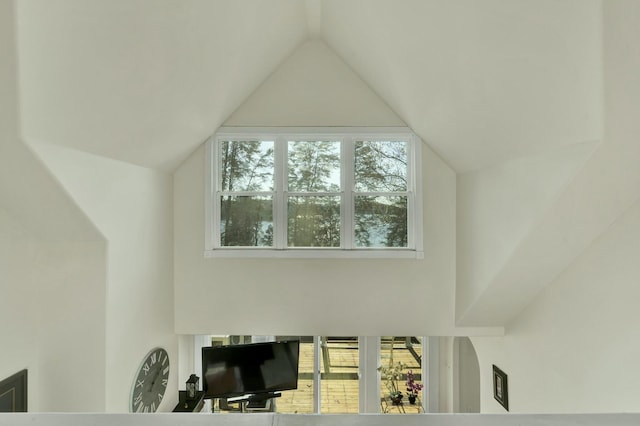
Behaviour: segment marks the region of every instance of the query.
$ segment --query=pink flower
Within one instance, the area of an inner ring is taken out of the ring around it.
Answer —
[[[406,389],[409,393],[413,395],[417,395],[417,393],[423,389],[423,385],[414,381],[414,375],[411,369],[407,373]]]

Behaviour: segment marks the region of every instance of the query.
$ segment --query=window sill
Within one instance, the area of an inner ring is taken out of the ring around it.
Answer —
[[[385,249],[344,250],[338,249],[262,249],[231,248],[227,249],[204,250],[204,258],[297,258],[310,259],[312,258],[323,259],[424,259],[424,252],[408,249],[389,250]]]

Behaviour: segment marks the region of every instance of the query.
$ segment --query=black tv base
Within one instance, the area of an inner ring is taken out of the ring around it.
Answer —
[[[280,392],[269,392],[265,393],[251,394],[228,398],[226,400],[227,403],[240,403],[241,409],[243,411],[273,411],[274,398],[282,397]]]
[[[261,394],[249,397],[246,407],[248,409],[258,410],[262,409],[262,410],[266,409],[269,404],[271,399],[276,398],[281,396],[281,393],[277,393]]]

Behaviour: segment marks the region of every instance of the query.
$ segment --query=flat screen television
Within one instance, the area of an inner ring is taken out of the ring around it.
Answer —
[[[275,392],[297,389],[299,350],[299,341],[295,340],[290,341],[270,342],[202,348],[202,365],[203,389],[205,398],[227,398],[248,395],[271,395]]]

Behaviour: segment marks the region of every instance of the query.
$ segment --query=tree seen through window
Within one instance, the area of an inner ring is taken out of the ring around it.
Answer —
[[[408,213],[410,206],[409,157],[409,142],[402,140],[363,140],[340,138],[321,140],[286,139],[256,140],[217,140],[216,152],[218,171],[217,179],[219,240],[220,247],[345,248],[345,241],[353,248],[407,248],[409,243]]]

